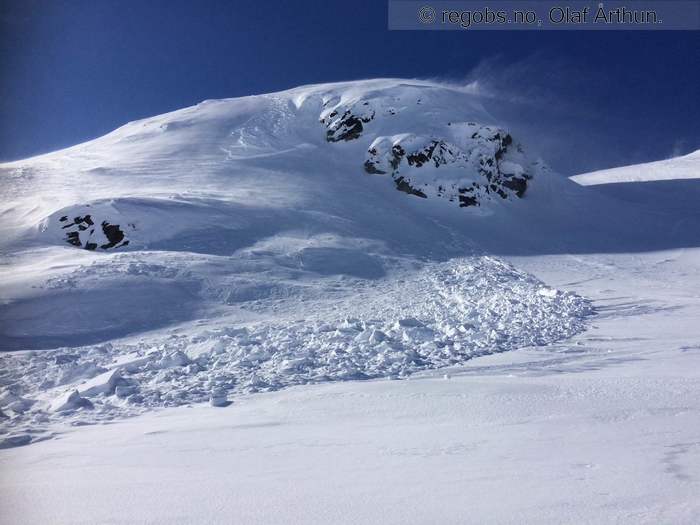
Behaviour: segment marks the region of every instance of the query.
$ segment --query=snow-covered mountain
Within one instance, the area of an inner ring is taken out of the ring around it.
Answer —
[[[273,94],[214,101],[126,125],[101,138],[57,152],[0,166],[3,179],[0,209],[3,257],[0,273],[0,344],[3,350],[41,350],[2,355],[5,369],[0,403],[9,444],[40,439],[62,422],[97,421],[159,407],[207,401],[218,404],[239,393],[274,390],[291,385],[336,380],[407,376],[417,371],[462,363],[475,356],[527,346],[548,344],[581,332],[592,309],[585,298],[557,290],[493,256],[507,254],[637,250],[664,243],[689,243],[688,231],[649,238],[648,229],[664,227],[664,221],[630,209],[634,221],[616,221],[621,205],[555,174],[529,152],[526,142],[490,117],[486,101],[467,89],[429,82],[391,79],[309,86]]]
[[[5,227],[15,226],[6,239],[19,235],[32,238],[38,228],[46,244],[61,241],[90,250],[137,249],[167,242],[177,249],[180,236],[218,224],[222,231],[241,230],[226,214],[249,215],[253,206],[268,213],[293,208],[326,213],[351,200],[337,194],[352,185],[356,196],[362,199],[369,190],[379,192],[391,186],[418,197],[442,197],[464,207],[487,207],[492,201],[523,197],[531,178],[546,168],[540,163],[527,157],[508,132],[495,126],[481,104],[470,94],[432,84],[389,80],[302,88],[277,94],[218,101],[207,101],[194,107],[126,125],[101,139],[5,168],[7,205]],[[34,201],[30,214],[20,215],[14,210],[24,210],[17,197]],[[388,175],[371,182],[360,174]],[[301,223],[314,222],[312,218],[300,216]],[[209,251],[208,240],[203,240],[204,250]]]
[[[97,140],[0,168],[0,383],[0,449],[0,523],[227,523],[231,521],[317,523],[697,523],[700,516],[697,494],[700,414],[700,223],[697,155],[566,179],[553,172],[531,152],[535,146],[489,116],[496,99],[479,97],[472,89],[429,82],[392,79],[310,86],[268,95],[214,101],[129,124]]]

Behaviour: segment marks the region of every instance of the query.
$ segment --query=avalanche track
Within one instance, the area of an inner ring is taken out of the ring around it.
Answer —
[[[378,378],[405,378],[418,371],[462,364],[473,357],[564,340],[584,330],[593,309],[585,297],[556,289],[506,263],[503,256],[548,253],[639,251],[652,228],[665,228],[661,220],[627,208],[634,221],[616,221],[624,206],[555,174],[487,111],[489,102],[470,89],[429,82],[390,79],[303,87],[275,94],[214,101],[128,124],[103,137],[62,151],[0,166],[3,183],[0,193],[0,349],[0,429],[3,446],[24,445],[63,432],[68,426],[104,422],[158,408],[207,402],[222,407],[246,394],[311,383]],[[695,242],[683,233],[694,230],[693,218],[652,238],[664,248]]]

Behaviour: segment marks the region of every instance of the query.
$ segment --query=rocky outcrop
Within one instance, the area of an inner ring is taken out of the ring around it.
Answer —
[[[439,95],[434,99],[436,106],[427,105],[427,109],[417,111],[413,108],[422,104],[423,91],[407,85],[405,90],[394,96],[376,96],[343,100],[335,94],[324,98],[320,121],[326,128],[326,140],[331,143],[366,140],[369,144],[363,166],[368,175],[391,175],[397,190],[422,198],[442,197],[462,207],[478,207],[489,201],[523,198],[529,189],[530,181],[540,167],[529,160],[509,132],[499,127],[470,122],[435,122],[436,115],[445,114],[444,102]]]
[[[327,126],[326,140],[330,142],[347,141],[359,138],[364,128],[363,123],[367,123],[374,118],[373,114],[366,116],[356,116],[350,110],[346,110],[338,119],[333,118],[338,114],[331,114],[331,120]]]
[[[446,198],[462,207],[480,206],[484,202],[496,196],[502,199],[525,196],[533,171],[520,145],[516,144],[509,133],[500,128],[472,123],[455,124],[449,123],[451,138],[425,137],[411,134],[377,137],[369,147],[364,164],[365,171],[370,174],[390,174],[399,190],[425,198],[433,196]]]
[[[331,142],[348,141],[356,139],[360,137],[364,129],[364,125],[373,120],[376,114],[375,110],[371,107],[369,102],[363,102],[357,105],[354,105],[348,108],[335,108],[326,114],[325,112],[321,115],[320,122],[326,126],[326,141]]]
[[[67,214],[62,216],[58,219],[61,228],[64,232],[64,241],[71,245],[88,250],[94,250],[98,249],[105,250],[127,246],[129,241],[126,237],[125,233],[119,224],[112,224],[106,220],[102,220],[97,226],[95,218],[90,214],[74,216],[71,220]]]
[[[349,103],[338,102],[337,100],[328,100],[323,104],[324,108],[318,120],[326,127],[326,141],[331,142],[351,141],[359,138],[364,134],[366,126],[377,117],[390,117],[396,115],[399,110],[382,99],[372,99],[368,100],[359,100]]]

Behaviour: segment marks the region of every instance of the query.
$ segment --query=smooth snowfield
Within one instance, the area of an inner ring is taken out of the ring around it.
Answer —
[[[390,79],[303,87],[269,95],[214,101],[129,124],[102,138],[48,155],[1,165],[0,248],[0,491],[0,523],[697,523],[700,519],[700,325],[700,190],[696,179],[583,186],[554,173],[531,154],[525,137],[513,137],[489,115],[491,100],[466,87]],[[698,161],[691,155],[666,163],[670,170]]]

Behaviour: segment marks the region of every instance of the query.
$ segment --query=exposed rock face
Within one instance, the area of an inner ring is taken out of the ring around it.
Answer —
[[[415,195],[422,198],[427,198],[427,195],[420,190],[413,187],[407,182],[405,181],[403,177],[399,176],[399,177],[395,179],[396,186],[398,190],[410,194]]]
[[[499,128],[472,123],[456,124],[449,123],[451,138],[425,137],[408,134],[377,137],[369,147],[364,165],[365,171],[371,174],[391,174],[399,190],[425,198],[432,196],[446,198],[462,207],[478,206],[495,196],[505,199],[525,196],[534,168],[524,155],[520,145],[515,144],[510,134]]]
[[[110,225],[107,221],[103,221],[101,224],[104,235],[106,236],[109,242],[100,246],[100,248],[105,249],[112,248],[116,246],[120,243],[123,245],[128,245],[128,241],[124,241],[124,233],[120,230],[119,225]]]
[[[365,134],[367,124],[380,117],[392,117],[400,111],[388,102],[386,98],[373,98],[366,100],[356,100],[352,102],[341,102],[336,98],[325,99],[323,104],[324,108],[319,118],[320,123],[326,126],[326,140],[330,142],[351,141],[359,138]]]
[[[67,215],[63,215],[58,219],[61,224],[61,229],[65,231],[64,240],[71,245],[89,250],[95,250],[98,248],[102,250],[126,246],[130,243],[126,238],[125,234],[118,224],[111,224],[105,220],[101,221],[99,226],[95,225],[95,220],[91,214],[74,216],[71,221]]]
[[[325,99],[319,121],[326,127],[326,140],[332,143],[362,139],[369,143],[363,170],[372,175],[390,175],[399,191],[423,198],[440,197],[456,203],[461,207],[480,206],[488,201],[523,197],[528,190],[529,182],[540,168],[526,157],[521,146],[515,142],[510,134],[502,128],[470,122],[435,122],[434,118],[442,109],[438,105],[438,113],[428,108],[417,113],[412,107],[421,105],[421,97],[395,96],[340,101],[338,97]]]
[[[331,121],[328,125],[328,129],[326,133],[326,139],[330,142],[337,142],[342,140],[347,141],[359,138],[364,128],[363,124],[372,120],[373,115],[363,117],[359,117],[346,110],[342,116]],[[331,119],[336,115],[332,115]]]
[[[326,136],[326,140],[330,142],[349,141],[360,137],[364,129],[364,125],[374,119],[376,113],[370,103],[366,101],[347,108],[338,107],[330,111],[322,113],[320,120],[327,127]]]

